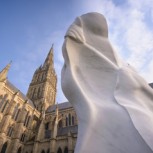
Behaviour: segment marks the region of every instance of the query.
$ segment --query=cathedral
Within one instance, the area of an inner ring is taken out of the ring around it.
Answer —
[[[53,48],[52,46],[42,66],[38,67],[34,73],[33,77],[28,89],[27,95],[25,95],[18,89],[7,79],[7,75],[10,67],[9,63],[0,73],[0,153],[74,153],[74,150],[77,138],[78,126],[78,122],[76,114],[70,102],[66,102],[58,104],[56,102],[56,95],[57,77],[54,69],[53,56]],[[153,89],[153,83],[149,84]]]
[[[67,102],[56,104],[56,95],[57,77],[54,69],[53,56],[53,46],[52,46],[42,66],[38,67],[34,73],[32,80],[29,86],[27,94],[25,95],[18,89],[7,79],[7,75],[10,67],[9,63],[0,73],[0,153],[73,153],[76,142],[77,137],[78,125],[77,117],[71,103]]]

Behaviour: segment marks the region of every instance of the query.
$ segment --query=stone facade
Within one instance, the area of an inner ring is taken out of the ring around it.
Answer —
[[[0,153],[73,153],[77,137],[77,133],[78,123],[77,119],[76,114],[71,104],[68,102],[57,104],[55,104],[57,79],[56,74],[54,69],[53,58],[53,46],[49,52],[45,61],[44,64],[37,69],[34,74],[28,90],[27,95],[25,95],[10,82],[7,78],[7,74],[10,67],[9,63],[0,73]]]

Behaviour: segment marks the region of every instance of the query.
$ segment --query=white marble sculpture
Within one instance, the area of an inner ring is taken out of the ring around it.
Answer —
[[[108,30],[106,21],[103,15],[96,13],[89,13],[78,17],[77,17],[73,24],[69,27],[65,37],[65,41],[63,45],[63,54],[65,61],[62,72],[62,88],[64,93],[67,98],[73,105],[77,113],[79,125],[78,130],[78,136],[75,153],[153,153],[153,91],[142,77],[131,67],[118,58],[108,39]]]

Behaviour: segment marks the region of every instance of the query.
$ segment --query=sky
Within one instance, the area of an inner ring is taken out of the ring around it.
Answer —
[[[136,69],[140,75],[144,77],[148,83],[153,82],[153,4],[152,6],[153,0],[68,0],[12,0],[0,0],[0,71],[12,60],[13,61],[7,78],[21,91],[26,94],[34,72],[44,61],[53,43],[54,43],[54,65],[58,77],[57,90],[57,97],[56,99],[59,103],[67,101],[61,90],[61,69],[63,65],[62,48],[65,33],[69,26],[75,19],[76,17],[89,12],[98,12],[104,15],[107,20],[109,31],[109,39],[112,45],[121,58],[122,58]]]

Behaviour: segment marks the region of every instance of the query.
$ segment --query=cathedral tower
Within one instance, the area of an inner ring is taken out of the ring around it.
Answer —
[[[41,112],[47,109],[49,107],[47,106],[53,105],[55,104],[56,96],[56,90],[57,78],[54,67],[53,58],[53,44],[47,56],[43,65],[42,65],[37,69],[36,70],[33,76],[33,78],[29,86],[28,92],[27,93],[27,97],[32,100],[37,110],[38,110]]]

